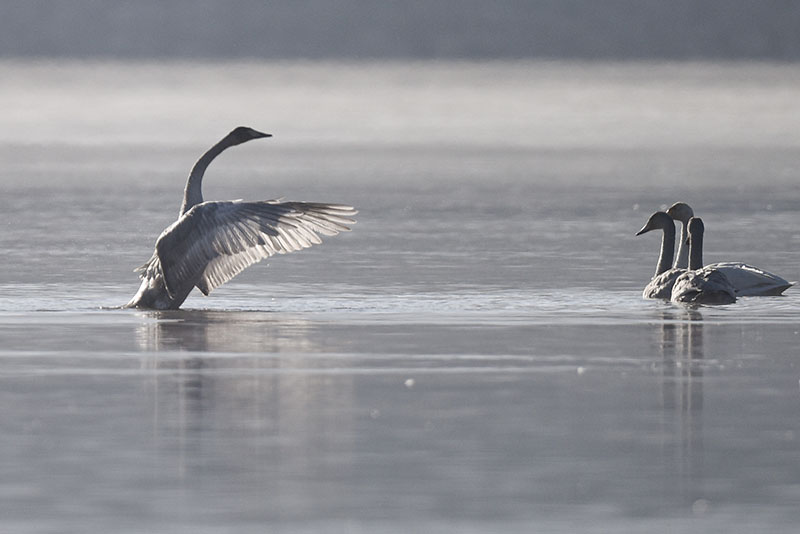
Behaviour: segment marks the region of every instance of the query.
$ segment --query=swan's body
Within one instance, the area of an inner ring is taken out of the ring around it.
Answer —
[[[675,226],[673,221],[665,212],[656,212],[649,219],[645,225],[636,235],[640,235],[653,230],[659,229],[663,230],[662,241],[659,258],[654,276],[644,289],[642,294],[643,298],[670,299],[675,280],[687,270],[672,268],[674,252]]]
[[[689,270],[679,276],[675,281],[672,289],[671,300],[675,302],[701,304],[729,304],[736,302],[736,290],[727,277],[723,272],[710,266],[702,267],[702,253],[704,226],[701,219],[694,217],[687,224],[689,247]]]
[[[736,302],[735,289],[728,279],[721,271],[709,267],[705,267],[697,270],[689,270],[680,275],[675,281],[672,289],[671,298],[673,302],[716,305],[729,304]]]
[[[737,296],[778,296],[794,284],[779,276],[754,266],[740,262],[723,262],[707,265],[725,274],[736,289]],[[673,219],[681,223],[681,235],[675,267],[686,267],[688,260],[688,247],[687,243],[688,231],[688,222],[693,216],[693,210],[686,203],[677,202],[666,211]]]
[[[741,262],[719,262],[707,266],[724,273],[736,289],[737,296],[778,296],[794,284],[774,274]]]
[[[322,242],[318,234],[331,236],[350,229],[348,225],[356,222],[351,217],[357,213],[352,207],[342,205],[271,200],[254,202],[234,201],[203,201],[201,189],[202,179],[206,169],[213,159],[226,149],[250,140],[270,136],[246,127],[238,127],[205,153],[194,166],[188,179],[178,220],[164,230],[157,239],[154,253],[148,262],[138,269],[142,282],[138,291],[126,307],[157,309],[178,309],[195,286],[207,295],[215,288],[225,283],[247,267],[274,254],[296,251]]]

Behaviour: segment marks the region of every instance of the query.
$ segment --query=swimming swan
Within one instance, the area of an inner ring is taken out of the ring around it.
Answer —
[[[779,295],[794,284],[774,274],[741,262],[720,262],[707,266],[717,269],[725,274],[736,289],[738,296],[774,296]],[[681,222],[682,227],[678,255],[674,266],[686,268],[688,259],[687,230],[688,222],[693,215],[693,210],[686,203],[677,202],[666,211],[675,220]]]
[[[157,239],[153,256],[137,270],[142,280],[139,290],[125,307],[152,309],[178,309],[195,286],[207,296],[213,289],[228,281],[247,267],[274,254],[297,251],[322,242],[318,234],[330,236],[349,230],[348,225],[356,223],[352,218],[357,212],[353,207],[343,205],[272,200],[250,202],[236,201],[203,201],[201,185],[206,168],[221,153],[228,148],[252,140],[272,136],[246,127],[237,127],[200,157],[192,169],[187,181],[178,220],[165,229]]]
[[[702,266],[702,253],[704,226],[700,218],[692,217],[687,224],[687,229],[689,244],[689,270],[679,276],[675,282],[671,294],[671,301],[676,302],[702,304],[730,304],[736,302],[736,290],[727,277],[722,271],[711,266]]]
[[[652,230],[661,229],[663,233],[660,253],[655,275],[644,289],[642,294],[643,298],[670,299],[675,280],[687,270],[672,268],[674,252],[675,228],[673,220],[664,212],[655,212],[636,235],[641,235]]]

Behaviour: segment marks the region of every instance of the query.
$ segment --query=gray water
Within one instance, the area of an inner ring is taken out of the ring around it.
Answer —
[[[800,367],[800,289],[781,297],[743,298],[733,306],[690,308],[640,298],[656,264],[659,236],[633,237],[652,211],[685,200],[706,220],[706,261],[745,260],[793,280],[800,279],[799,189],[800,159],[800,70],[794,66],[500,63],[369,64],[35,63],[0,63],[0,99],[10,107],[1,119],[0,315],[0,527],[7,532],[710,532],[793,531],[800,518]],[[176,218],[187,171],[201,152],[238,123],[274,133],[274,138],[231,149],[210,167],[204,189],[207,198],[276,198],[351,203],[361,210],[354,230],[301,253],[275,257],[254,266],[207,297],[194,293],[177,313],[119,310],[139,286],[132,269],[148,259],[158,233]]]

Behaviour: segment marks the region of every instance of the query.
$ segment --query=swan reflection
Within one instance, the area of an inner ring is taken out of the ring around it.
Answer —
[[[703,406],[704,325],[702,312],[692,309],[671,309],[662,313],[658,343],[662,358],[662,384],[661,399],[663,411],[663,454],[667,473],[673,473],[679,478],[681,497],[691,506],[703,498],[702,482],[704,453],[702,416]]]
[[[258,485],[270,485],[272,480],[318,475],[319,464],[310,460],[336,448],[337,470],[351,464],[352,444],[345,443],[357,416],[353,375],[328,372],[323,347],[311,340],[318,328],[305,320],[273,313],[235,312],[149,312],[138,333],[139,345],[146,355],[142,365],[154,371],[147,391],[153,402],[153,429],[156,446],[163,450],[164,469],[173,469],[182,481],[209,469],[232,473],[247,467],[249,480]],[[313,506],[314,498],[305,501]]]
[[[219,354],[309,352],[320,349],[308,339],[312,323],[302,318],[267,312],[241,312],[195,310],[191,311],[163,311],[141,312],[149,320],[140,324],[136,336],[140,350],[146,353],[161,353],[175,351]]]

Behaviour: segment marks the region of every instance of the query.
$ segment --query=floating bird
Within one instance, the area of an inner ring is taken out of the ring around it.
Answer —
[[[195,164],[188,178],[178,219],[161,233],[156,242],[154,254],[147,262],[136,270],[142,280],[139,290],[125,307],[152,309],[178,309],[195,286],[206,295],[251,265],[273,255],[296,251],[321,243],[319,234],[331,236],[350,229],[348,225],[354,224],[355,209],[345,205],[272,200],[249,202],[239,200],[229,201],[204,201],[201,190],[202,179],[209,164],[226,149],[252,140],[272,136],[247,127],[237,127],[211,148]]]
[[[736,289],[737,296],[774,296],[779,295],[794,284],[779,276],[756,267],[740,262],[719,262],[708,266],[723,272]],[[679,202],[672,205],[666,212],[675,220],[681,222],[681,234],[675,267],[686,268],[688,263],[688,247],[687,243],[688,231],[688,222],[694,214],[692,208],[685,203]]]
[[[642,298],[670,299],[675,281],[687,269],[672,268],[675,242],[675,226],[671,217],[664,212],[659,211],[652,214],[648,221],[636,235],[641,235],[650,231],[659,229],[663,230],[661,249],[655,275],[643,290]]]
[[[701,219],[693,216],[687,223],[687,229],[689,245],[689,269],[678,277],[674,283],[671,294],[671,300],[675,302],[699,304],[730,304],[736,302],[736,290],[727,277],[722,271],[711,266],[703,266],[702,253],[704,229],[704,225]]]

